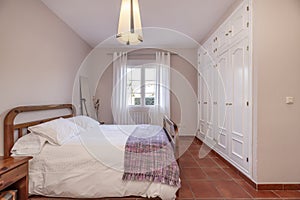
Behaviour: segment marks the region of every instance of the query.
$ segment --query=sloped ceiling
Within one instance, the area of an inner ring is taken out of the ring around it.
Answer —
[[[242,0],[139,0],[143,27],[159,27],[178,31],[199,42],[205,37],[231,6]],[[117,31],[118,22],[121,0],[42,0],[42,2],[77,33],[82,38],[93,47],[94,47],[106,39],[115,35]],[[154,42],[159,35],[156,34],[148,34]],[[170,43],[179,41],[177,37],[169,37]],[[159,44],[161,41],[157,41]]]

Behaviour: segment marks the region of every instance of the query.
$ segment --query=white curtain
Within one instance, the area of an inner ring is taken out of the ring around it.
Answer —
[[[150,115],[151,119],[151,124],[160,125],[162,125],[163,116],[165,115],[169,117],[170,117],[170,53],[162,52],[156,52],[156,85],[155,106],[149,110]]]
[[[120,53],[115,52],[113,55],[113,82],[112,103],[112,111],[115,125],[116,124],[130,124],[129,109],[128,111],[127,100],[128,95],[127,92],[127,53],[122,52]]]

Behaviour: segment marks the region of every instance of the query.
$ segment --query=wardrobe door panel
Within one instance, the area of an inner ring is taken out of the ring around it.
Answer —
[[[208,132],[207,136],[210,140],[214,140],[215,136],[214,131],[214,120],[213,122],[214,117],[213,104],[214,86],[214,69],[212,65],[212,63],[211,62],[208,66],[207,73],[207,105],[207,124]]]
[[[248,35],[249,21],[249,17],[248,4],[245,4],[237,10],[233,15],[231,18],[229,27],[230,26],[229,31],[231,43],[235,43],[235,41],[237,41],[243,38]]]
[[[244,39],[239,42],[234,46],[230,49],[231,64],[233,72],[233,88],[232,116],[231,129],[232,129],[230,137],[231,149],[231,156],[238,164],[242,166],[246,169],[248,169],[247,163],[248,149],[248,139],[247,135],[249,134],[246,123],[249,123],[245,117],[248,116],[247,99],[247,95],[249,92],[246,85],[249,85],[247,76],[247,72],[249,67],[248,59],[249,55],[248,50],[248,39]]]
[[[207,121],[206,112],[206,108],[204,103],[206,100],[206,93],[205,74],[203,73],[206,66],[208,62],[207,59],[207,53],[201,46],[198,52],[199,59],[198,66],[198,73],[199,71],[198,78],[198,99],[199,97],[198,102],[199,115],[198,113],[199,119],[199,132],[202,136],[200,137],[204,137],[207,131],[206,130],[206,119]]]
[[[229,43],[230,45],[229,41],[230,37],[229,39],[229,28],[230,30],[229,22],[226,23],[220,27],[218,31],[219,47],[218,55],[220,55],[224,53],[224,51],[228,49],[229,47]]]
[[[218,73],[217,85],[218,91],[218,102],[217,106],[218,112],[217,131],[218,135],[217,139],[217,143],[220,148],[219,149],[223,151],[221,152],[225,152],[227,151],[228,143],[228,136],[229,132],[228,125],[228,113],[226,104],[228,87],[228,81],[229,81],[227,76],[229,68],[229,52],[227,49],[227,51],[223,53],[220,57],[218,61],[217,67]]]
[[[218,67],[218,63],[213,66],[212,73],[213,84],[212,89],[212,112],[213,116],[212,118],[213,124],[214,140],[217,141],[218,141],[219,134],[218,131],[218,96],[218,84],[219,74]]]

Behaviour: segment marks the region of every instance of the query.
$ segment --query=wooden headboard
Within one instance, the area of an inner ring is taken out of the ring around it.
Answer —
[[[23,136],[23,132],[25,128],[27,130],[25,134],[28,132],[27,128],[38,124],[53,120],[61,117],[65,118],[69,118],[75,116],[76,112],[75,107],[71,104],[60,104],[56,105],[51,105],[29,106],[22,106],[11,109],[6,116],[4,120],[4,154],[5,158],[10,156],[10,152],[14,144],[15,139],[17,139]],[[66,115],[53,117],[51,118],[41,119],[36,121],[32,121],[24,123],[17,124],[16,125],[14,121],[17,115],[21,113],[39,111],[56,110],[60,110],[62,109],[68,109],[72,112],[71,113]],[[15,131],[19,131],[16,137],[15,136]]]

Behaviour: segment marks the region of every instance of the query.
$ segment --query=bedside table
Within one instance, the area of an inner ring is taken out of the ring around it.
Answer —
[[[0,156],[0,191],[4,190],[5,189],[9,190],[10,189],[16,189],[18,190],[17,197],[18,200],[27,200],[28,198],[28,161],[33,157],[6,157]]]

